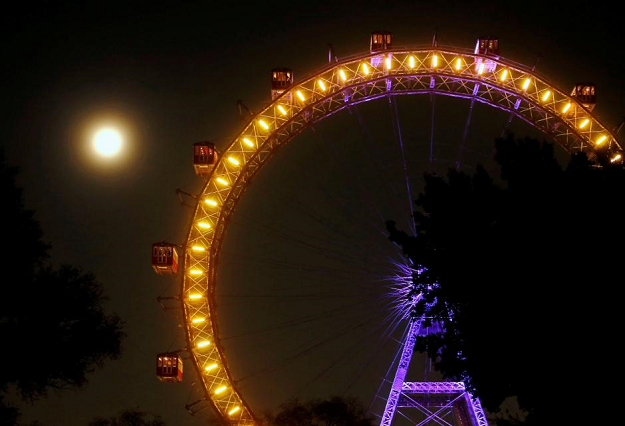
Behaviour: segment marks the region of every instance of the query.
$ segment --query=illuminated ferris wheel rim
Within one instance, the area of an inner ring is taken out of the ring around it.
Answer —
[[[222,154],[209,175],[198,202],[185,246],[181,294],[188,348],[201,381],[206,399],[226,423],[246,426],[255,423],[254,415],[238,390],[228,368],[219,337],[215,300],[216,272],[220,249],[229,219],[247,186],[273,154],[310,125],[352,105],[384,97],[405,94],[432,93],[471,99],[509,112],[549,135],[568,151],[583,150],[592,158],[597,150],[607,150],[615,161],[621,162],[622,150],[614,134],[582,105],[529,69],[494,56],[474,54],[463,50],[436,47],[424,49],[393,49],[351,57],[331,64],[291,86],[251,118]],[[489,70],[478,64],[488,62]]]

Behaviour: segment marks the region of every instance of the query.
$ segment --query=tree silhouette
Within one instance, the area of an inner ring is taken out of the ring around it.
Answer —
[[[268,414],[265,422],[272,426],[373,426],[373,420],[365,415],[365,411],[361,404],[355,399],[336,396],[326,400],[316,399],[303,403],[297,399],[292,399],[281,405],[280,410],[276,416]]]
[[[106,418],[98,417],[91,421],[88,426],[165,426],[164,421],[157,415],[152,414],[134,409],[129,409],[123,411],[116,416]]]
[[[532,139],[516,140],[510,135],[496,140],[496,159],[501,172],[497,182],[479,165],[472,175],[452,170],[445,177],[426,175],[424,192],[418,196],[415,217],[417,236],[411,236],[397,229],[392,221],[386,224],[392,239],[412,261],[427,268],[423,281],[439,283],[429,292],[428,299],[438,301],[430,313],[444,323],[445,333],[418,339],[417,346],[435,359],[437,368],[448,378],[467,381],[488,409],[495,412],[506,397],[517,396],[519,405],[526,413],[525,424],[560,424],[570,420],[578,423],[597,418],[589,407],[610,400],[603,392],[590,392],[616,367],[617,341],[614,327],[619,322],[620,288],[624,279],[619,277],[623,254],[620,242],[625,208],[622,202],[625,185],[625,173],[622,166],[605,163],[600,167],[590,162],[583,153],[573,155],[567,167],[561,167],[555,158],[552,145]],[[571,389],[583,389],[584,403],[570,409]],[[593,374],[580,373],[585,368],[592,368]],[[606,366],[597,372],[597,362]]]
[[[1,284],[2,294],[0,298],[0,334],[4,347],[0,354],[0,412],[3,424],[14,424],[17,420],[19,412],[5,401],[10,389],[15,389],[21,398],[31,402],[46,395],[49,389],[78,389],[87,382],[87,375],[103,364],[105,360],[118,358],[121,352],[121,342],[124,336],[122,322],[118,316],[106,313],[103,306],[106,299],[102,287],[91,274],[69,265],[54,268],[46,263],[50,246],[42,240],[43,234],[39,224],[34,218],[34,212],[24,207],[21,189],[16,185],[15,178],[18,169],[7,166],[0,151],[0,190],[3,216],[2,229],[3,242],[0,246],[0,257],[4,266]]]

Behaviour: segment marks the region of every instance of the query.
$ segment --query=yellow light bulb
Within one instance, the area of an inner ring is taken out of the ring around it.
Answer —
[[[196,245],[192,247],[192,250],[196,252],[205,252],[206,250],[206,248],[202,246],[198,246]]]
[[[390,70],[392,67],[392,61],[391,57],[387,57],[385,61],[386,66],[387,70]]]
[[[200,294],[195,293],[193,294],[189,294],[189,299],[192,300],[198,300],[203,298],[204,297]]]
[[[547,90],[542,97],[542,101],[544,102],[548,101],[551,96],[551,91],[549,90]]]
[[[210,345],[210,342],[205,340],[205,341],[198,342],[196,345],[198,348],[202,348],[206,347]]]
[[[228,186],[229,184],[230,183],[226,180],[220,177],[219,177],[215,179],[216,181],[217,182],[224,186]]]
[[[562,113],[567,113],[571,107],[572,105],[571,103],[567,103],[563,108]]]
[[[458,71],[460,71],[462,67],[462,60],[461,58],[457,58],[456,63],[455,69]]]
[[[281,114],[285,116],[287,115],[287,111],[282,105],[278,105],[277,108],[279,110]]]
[[[325,92],[327,89],[327,88],[323,80],[321,79],[320,78],[317,82],[320,89]]]
[[[507,79],[509,72],[507,69],[504,69],[501,74],[500,80],[503,81],[505,81]]]
[[[269,130],[269,126],[264,120],[260,119],[258,120],[258,124],[266,130]]]
[[[345,82],[347,80],[347,76],[344,70],[342,69],[340,69],[339,72],[340,78]]]
[[[523,85],[522,87],[525,92],[529,87],[531,83],[531,79],[530,78],[526,78],[524,81]]]
[[[192,318],[192,323],[197,324],[201,323],[205,321],[205,318],[194,318],[193,320]]]
[[[217,368],[219,366],[215,363],[209,365],[204,367],[204,370],[207,372],[209,372]]]
[[[228,161],[232,164],[239,167],[240,163],[236,158],[230,156],[229,158],[228,156]]]
[[[203,274],[203,271],[199,269],[190,269],[189,272],[190,275],[198,276]]]
[[[255,147],[254,143],[249,139],[247,138],[243,138],[243,142],[250,147],[253,148]]]
[[[409,58],[409,68],[413,69],[416,65],[416,62],[415,57],[411,55]]]
[[[364,76],[369,75],[369,68],[367,64],[365,63],[363,63],[362,65],[362,69]]]
[[[299,90],[297,90],[296,93],[299,99],[300,99],[303,103],[306,99],[303,93]]]
[[[227,386],[221,386],[214,390],[214,394],[219,394],[224,392],[227,388]]]
[[[581,129],[585,128],[589,123],[591,121],[587,118],[585,119],[580,123],[579,128]]]
[[[209,205],[213,207],[216,207],[218,205],[217,201],[216,201],[212,199],[205,199],[204,202]]]
[[[199,222],[198,221],[197,226],[203,229],[210,229],[211,227],[212,226],[208,223],[204,222]]]
[[[432,57],[432,67],[436,68],[438,65],[438,57],[435,53]]]
[[[228,412],[228,415],[231,416],[236,413],[240,410],[240,406],[236,406]]]
[[[613,157],[610,161],[613,163],[617,162],[618,161],[622,158],[622,155],[621,154],[617,154],[617,155]]]
[[[596,141],[596,145],[598,146],[604,143],[607,138],[607,137],[608,136],[604,135],[602,136]]]
[[[484,63],[480,63],[478,69],[478,75],[482,75],[484,73],[485,65]]]

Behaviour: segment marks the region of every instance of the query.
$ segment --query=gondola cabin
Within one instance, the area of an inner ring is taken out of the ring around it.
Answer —
[[[293,71],[288,68],[276,68],[272,70],[271,79],[271,89],[272,99],[275,99],[281,95],[286,91],[293,85],[294,79]]]
[[[198,142],[193,145],[193,164],[195,172],[198,176],[205,176],[210,174],[218,159],[218,154],[213,143],[209,142]]]
[[[370,46],[370,52],[373,53],[384,51],[392,49],[392,33],[385,31],[376,31],[371,33]]]
[[[166,382],[182,382],[183,376],[183,363],[181,357],[176,353],[162,353],[157,355],[156,366],[156,374],[159,380]]]
[[[592,111],[596,104],[596,87],[593,83],[587,82],[580,82],[575,85],[571,93],[571,97],[583,105],[587,110]]]
[[[492,57],[495,59],[499,59],[499,39],[495,37],[488,36],[484,37],[479,37],[477,40],[474,52],[477,55]],[[477,57],[475,61],[475,71],[479,73],[490,72],[494,72],[497,65],[496,61],[488,58]]]
[[[154,243],[152,247],[152,266],[155,272],[160,275],[175,274],[178,272],[178,256],[175,245],[167,243],[161,242],[159,243]]]

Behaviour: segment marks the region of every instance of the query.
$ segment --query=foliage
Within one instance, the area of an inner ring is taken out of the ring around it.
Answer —
[[[268,414],[267,423],[272,426],[373,426],[373,420],[365,415],[365,410],[359,402],[351,398],[342,398],[337,396],[324,400],[316,399],[303,403],[297,399],[293,399],[283,404],[280,408],[279,412],[275,417]]]
[[[89,426],[165,426],[164,421],[157,415],[152,414],[134,409],[129,409],[124,411],[123,411],[116,416],[105,418],[99,417],[93,420],[89,424]]]
[[[550,144],[531,139],[517,140],[510,135],[496,141],[496,160],[500,167],[500,183],[496,183],[481,166],[471,175],[450,169],[446,177],[425,175],[425,191],[418,197],[415,217],[417,236],[410,236],[396,229],[393,221],[387,224],[391,240],[399,244],[414,263],[426,266],[427,272],[418,280],[425,291],[428,283],[438,282],[429,292],[427,299],[438,301],[429,313],[444,323],[445,333],[418,339],[417,346],[435,359],[437,368],[448,378],[467,381],[489,410],[496,411],[504,398],[516,395],[520,407],[527,412],[526,424],[548,424],[558,412],[557,423],[566,423],[556,405],[563,402],[567,390],[591,387],[596,376],[576,373],[596,360],[607,360],[617,354],[613,325],[617,323],[619,279],[615,276],[622,261],[620,242],[625,208],[621,200],[625,186],[625,173],[622,167],[604,163],[602,168],[592,164],[584,154],[574,154],[566,168],[559,166]],[[579,421],[591,412],[565,410]],[[585,401],[601,402],[599,395],[584,394]]]
[[[2,295],[0,299],[0,335],[4,343],[0,356],[0,406],[3,420],[10,424],[15,423],[16,410],[5,402],[9,391],[15,389],[21,398],[31,402],[43,396],[51,389],[78,389],[87,382],[87,375],[103,364],[105,360],[118,358],[121,352],[121,342],[124,336],[121,320],[117,315],[105,313],[103,305],[106,300],[102,286],[91,273],[86,273],[68,264],[55,269],[47,263],[50,246],[42,240],[43,235],[40,225],[34,218],[34,212],[25,208],[22,197],[22,190],[15,184],[17,169],[6,166],[0,152],[0,190],[2,195],[4,220],[2,226],[3,242],[0,246],[0,258],[3,262]]]

